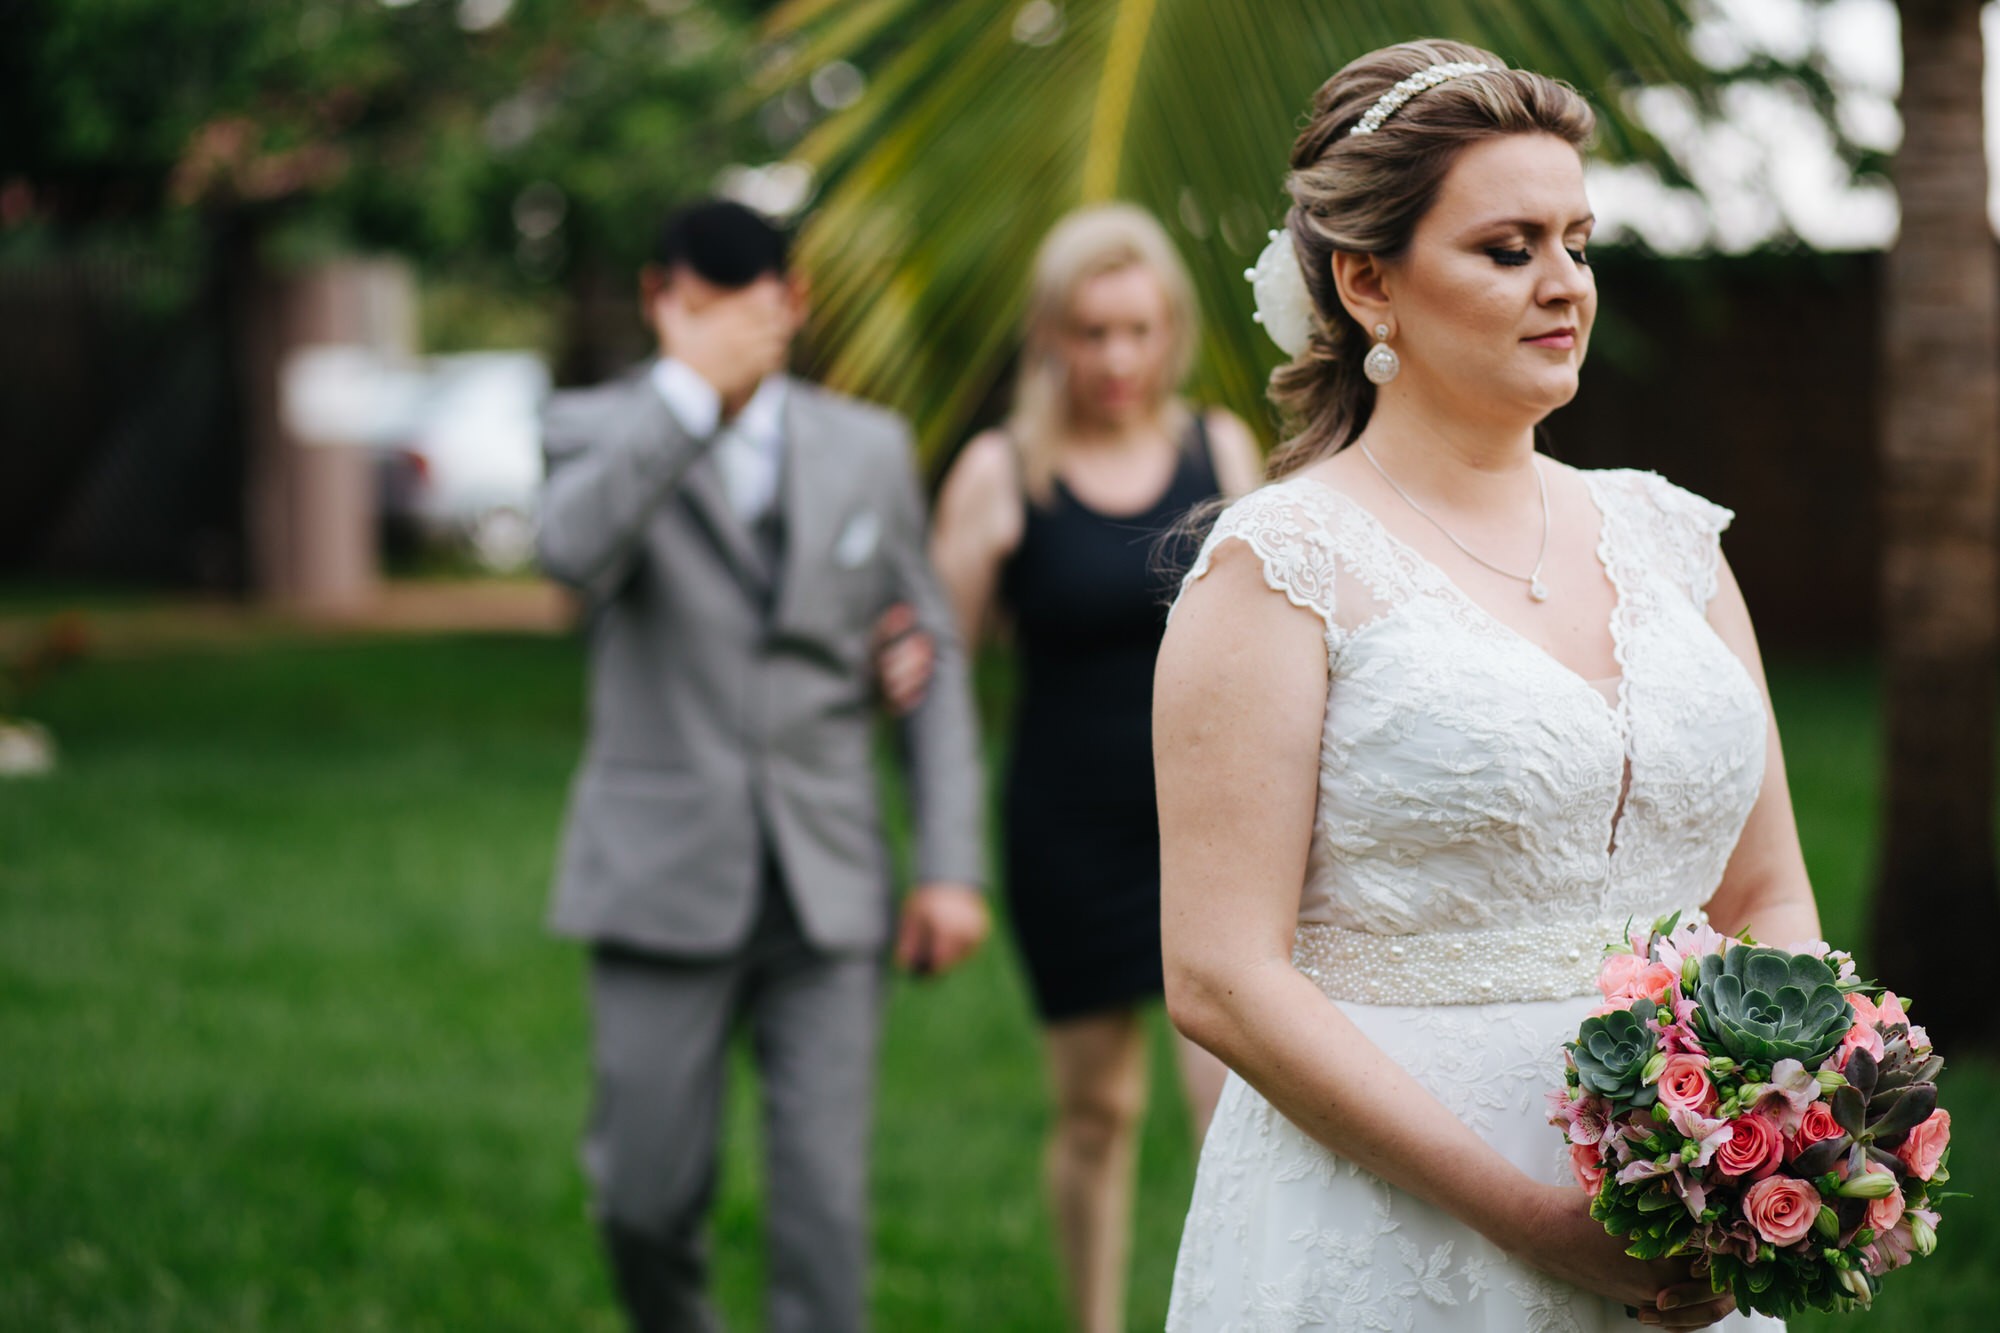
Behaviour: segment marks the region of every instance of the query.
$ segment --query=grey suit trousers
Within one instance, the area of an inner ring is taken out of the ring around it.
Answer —
[[[727,957],[686,959],[604,945],[593,951],[590,980],[594,1028],[595,1106],[582,1151],[621,1298],[640,1333],[689,1333],[721,1327],[707,1299],[706,1217],[714,1196],[729,1039],[739,1021],[747,1028],[760,1083],[764,1142],[768,1333],[851,1333],[865,1326],[868,1147],[884,979],[881,951],[828,953],[806,941],[779,873],[767,860],[756,924],[747,945]]]

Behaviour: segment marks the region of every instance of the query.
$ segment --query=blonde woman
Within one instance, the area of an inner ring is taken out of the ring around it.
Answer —
[[[1192,360],[1198,330],[1190,280],[1162,227],[1143,210],[1124,205],[1085,209],[1061,221],[1036,258],[1012,414],[1002,429],[972,439],[948,472],[937,507],[932,556],[971,643],[1002,614],[1011,621],[1022,669],[1004,821],[1010,917],[1044,1029],[1054,1112],[1046,1176],[1076,1325],[1089,1333],[1122,1328],[1137,1132],[1148,1094],[1142,1006],[1161,995],[1158,834],[1150,751],[1150,686],[1172,575],[1161,570],[1160,541],[1194,505],[1253,487],[1261,466],[1249,431],[1226,411],[1193,411],[1177,393]],[[1215,1058],[1182,1040],[1180,1067],[1197,1132],[1204,1131],[1223,1073]]]
[[[1592,987],[1602,948],[1632,922],[1705,909],[1715,928],[1782,943],[1819,934],[1750,620],[1718,542],[1730,513],[1648,472],[1579,472],[1536,454],[1534,426],[1575,394],[1599,301],[1587,256],[1592,220],[1581,157],[1593,116],[1576,91],[1477,48],[1438,40],[1393,46],[1358,59],[1324,84],[1292,152],[1286,242],[1259,264],[1295,264],[1297,300],[1271,303],[1293,359],[1271,381],[1293,429],[1266,485],[1222,514],[1189,578],[1159,656],[1156,710],[1168,1003],[1175,1022],[1233,1069],[1204,1148],[1176,1272],[1169,1330],[1413,1328],[1433,1333],[1599,1333],[1630,1327],[1781,1329],[1778,1321],[1736,1313],[1685,1260],[1638,1261],[1592,1217],[1543,1102],[1562,1066],[1562,1044],[1600,1000]]]

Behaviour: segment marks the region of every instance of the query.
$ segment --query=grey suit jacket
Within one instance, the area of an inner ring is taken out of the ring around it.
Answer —
[[[777,855],[807,937],[825,950],[877,949],[891,930],[891,891],[872,758],[875,687],[870,634],[876,617],[894,601],[909,601],[938,650],[926,699],[900,726],[915,821],[917,879],[983,883],[983,785],[975,718],[952,612],[925,558],[925,524],[907,426],[893,414],[795,380],[788,384],[782,509],[786,531],[782,571],[767,570],[761,546],[731,512],[709,438],[690,438],[643,373],[599,387],[553,395],[543,417],[547,465],[538,547],[545,571],[588,595],[592,605],[588,746],[572,790],[550,923],[560,934],[679,954],[726,954],[746,939],[756,910],[764,843]]]

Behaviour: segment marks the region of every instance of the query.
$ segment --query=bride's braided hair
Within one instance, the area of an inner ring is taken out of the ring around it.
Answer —
[[[1315,309],[1308,347],[1271,374],[1267,393],[1282,417],[1286,438],[1268,460],[1267,475],[1279,478],[1345,447],[1364,428],[1374,405],[1375,391],[1360,370],[1372,338],[1342,307],[1332,276],[1331,257],[1339,249],[1393,258],[1405,250],[1418,222],[1430,208],[1459,149],[1484,139],[1520,133],[1550,133],[1582,151],[1595,128],[1593,112],[1574,88],[1536,73],[1504,68],[1500,57],[1467,43],[1425,39],[1386,47],[1355,60],[1328,79],[1315,96],[1310,121],[1294,143],[1286,185],[1293,201],[1285,220]],[[1494,69],[1453,79],[1415,95],[1374,131],[1351,136],[1350,130],[1396,83],[1434,64],[1480,61]]]

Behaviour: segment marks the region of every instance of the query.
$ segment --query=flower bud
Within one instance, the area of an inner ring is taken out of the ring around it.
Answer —
[[[1735,1061],[1726,1055],[1710,1056],[1709,1063],[1709,1073],[1715,1077],[1725,1077],[1736,1072],[1738,1067]]]
[[[1651,1084],[1658,1081],[1667,1059],[1665,1052],[1657,1051],[1648,1060],[1642,1068],[1642,1083]]]
[[[1848,1081],[1841,1072],[1831,1069],[1822,1069],[1813,1075],[1823,1091],[1829,1093],[1847,1085]]]
[[[1655,1122],[1664,1124],[1671,1120],[1671,1112],[1663,1103],[1655,1102],[1651,1109],[1651,1117]]]
[[[1832,1207],[1821,1205],[1814,1224],[1816,1230],[1823,1239],[1832,1240],[1837,1238],[1839,1231],[1839,1219]]]
[[[1872,1290],[1866,1277],[1861,1273],[1852,1269],[1840,1269],[1838,1273],[1838,1280],[1851,1296],[1865,1306],[1872,1301]]]
[[[1928,1256],[1934,1250],[1936,1243],[1936,1229],[1918,1213],[1912,1212],[1907,1215],[1910,1219],[1913,1247],[1919,1255]]]
[[[1891,1172],[1886,1170],[1861,1172],[1840,1183],[1836,1191],[1839,1196],[1849,1198],[1874,1199],[1886,1198],[1898,1188],[1897,1177]]]
[[[1684,959],[1681,970],[1682,985],[1691,993],[1699,983],[1700,967],[1700,958],[1695,955],[1690,955]]]

